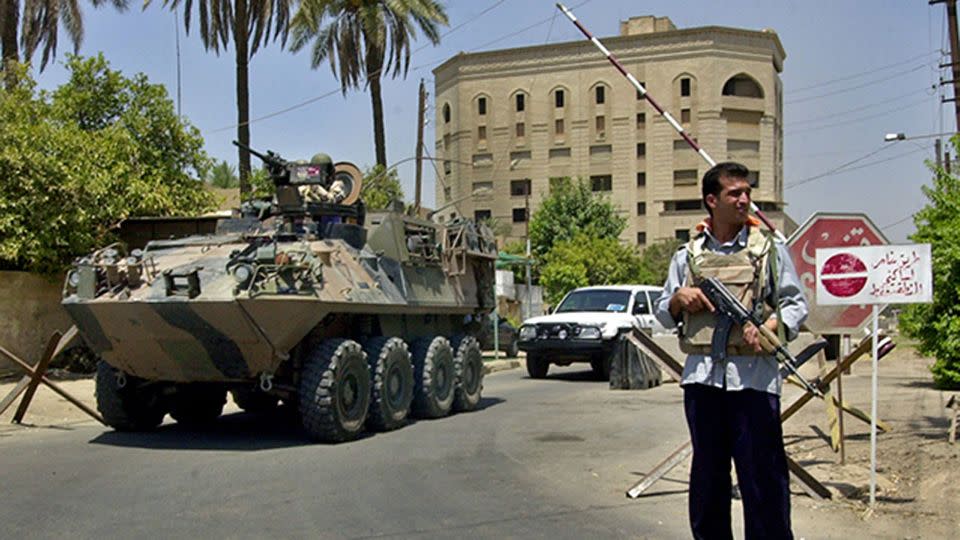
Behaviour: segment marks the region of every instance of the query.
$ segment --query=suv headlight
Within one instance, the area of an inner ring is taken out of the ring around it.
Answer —
[[[519,339],[523,341],[531,340],[536,338],[536,327],[531,325],[525,325],[520,328],[519,335]]]
[[[581,339],[601,339],[601,330],[596,327],[582,327],[578,337]]]

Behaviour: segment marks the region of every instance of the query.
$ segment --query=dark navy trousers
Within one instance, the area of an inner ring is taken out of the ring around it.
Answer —
[[[693,459],[690,476],[689,513],[693,537],[699,539],[732,539],[731,514],[731,458],[735,465],[743,505],[746,539],[791,539],[789,480],[781,428],[779,396],[755,390],[730,391],[699,384],[684,385],[685,412],[693,446]]]

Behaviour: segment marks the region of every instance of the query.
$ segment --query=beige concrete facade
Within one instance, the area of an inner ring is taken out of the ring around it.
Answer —
[[[708,166],[591,43],[580,41],[454,56],[435,70],[435,156],[445,160],[436,183],[436,206],[441,207],[463,198],[439,213],[440,220],[459,215],[494,218],[511,226],[508,241],[525,238],[525,207],[535,212],[554,177],[582,177],[611,199],[629,222],[621,240],[642,245],[683,234],[702,218],[699,181]],[[637,17],[621,23],[621,36],[601,39],[664,109],[668,110],[716,161],[731,159],[744,163],[758,179],[753,198],[779,227],[791,228],[791,220],[783,214],[782,87],[780,79],[785,54],[776,32],[714,27],[678,29],[666,18]],[[469,197],[478,188],[486,193]]]

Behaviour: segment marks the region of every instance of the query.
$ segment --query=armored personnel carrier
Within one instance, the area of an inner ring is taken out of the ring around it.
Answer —
[[[482,394],[482,360],[474,320],[494,309],[495,242],[490,230],[467,219],[440,224],[398,211],[367,213],[359,196],[362,178],[357,167],[318,155],[308,163],[289,163],[274,154],[253,153],[264,160],[276,188],[274,200],[247,207],[245,215],[220,222],[216,234],[150,242],[141,250],[128,251],[118,243],[78,259],[67,274],[62,303],[89,347],[101,357],[96,378],[96,402],[107,423],[118,430],[147,430],[157,427],[168,413],[181,424],[204,425],[221,415],[229,391],[241,409],[265,413],[283,404],[299,413],[305,433],[317,440],[336,442],[354,439],[365,430],[390,430],[402,426],[409,417],[434,418],[477,408]]]

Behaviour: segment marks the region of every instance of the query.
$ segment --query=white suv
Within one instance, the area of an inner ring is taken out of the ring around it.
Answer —
[[[568,293],[550,315],[530,318],[524,322],[519,331],[519,348],[526,352],[526,368],[531,378],[545,378],[550,364],[565,365],[580,361],[589,361],[592,368],[599,377],[608,379],[612,355],[615,351],[619,336],[635,327],[653,333],[661,333],[666,331],[653,315],[654,304],[662,293],[662,287],[643,285],[613,285],[578,288]]]

